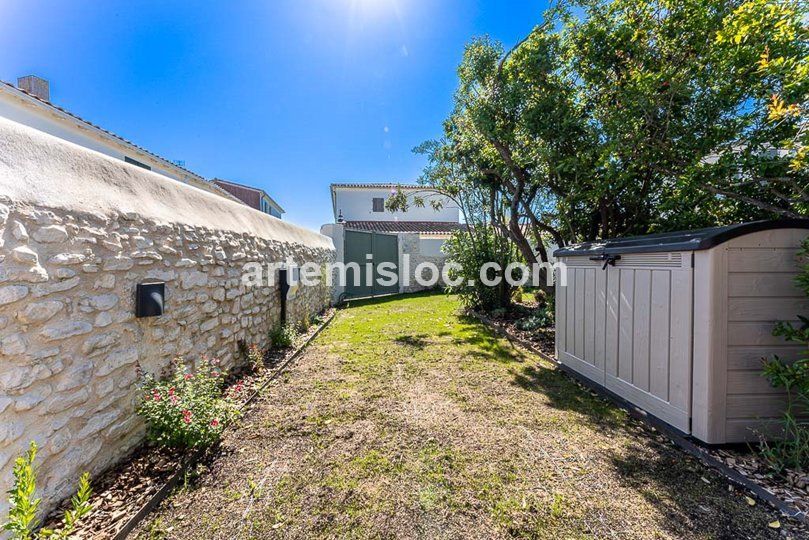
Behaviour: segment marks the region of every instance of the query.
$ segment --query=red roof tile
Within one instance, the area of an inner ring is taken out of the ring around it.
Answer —
[[[345,226],[349,229],[378,232],[401,233],[446,234],[465,229],[465,224],[450,222],[410,221],[346,221]]]

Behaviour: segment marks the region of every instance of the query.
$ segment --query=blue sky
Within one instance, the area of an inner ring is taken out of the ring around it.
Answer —
[[[456,69],[465,43],[475,35],[487,34],[511,46],[539,22],[546,1],[374,0],[156,1],[0,0],[0,79],[12,82],[20,75],[35,74],[51,80],[51,101],[167,158],[185,160],[188,168],[208,178],[216,176],[265,188],[287,211],[285,219],[316,229],[332,219],[328,184],[335,181],[412,181],[418,176],[425,161],[410,150],[422,141],[439,136],[456,84]]]

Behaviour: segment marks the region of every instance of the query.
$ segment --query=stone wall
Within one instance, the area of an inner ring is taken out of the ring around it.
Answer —
[[[0,118],[0,493],[10,488],[13,461],[33,439],[40,445],[40,492],[45,510],[71,492],[81,471],[101,472],[143,439],[143,424],[134,413],[138,395],[138,369],[158,374],[177,355],[192,363],[204,355],[219,358],[226,366],[238,363],[237,342],[267,344],[267,332],[279,322],[280,296],[277,287],[245,287],[240,279],[245,262],[275,263],[292,258],[296,263],[332,261],[334,252],[329,239],[238,204],[13,123]],[[165,315],[153,318],[134,318],[136,284],[149,280],[166,282]],[[324,285],[299,288],[288,303],[289,321],[297,321],[326,307],[330,293]],[[6,515],[5,497],[0,504],[0,516]]]
[[[400,291],[406,293],[416,292],[436,287],[443,288],[444,285],[440,278],[440,272],[438,283],[433,287],[425,287],[418,284],[415,280],[417,266],[422,263],[429,262],[435,264],[439,271],[443,271],[443,267],[446,260],[446,256],[432,256],[422,254],[420,248],[420,238],[418,233],[398,233],[398,240],[399,247],[400,273]],[[403,257],[406,253],[409,257],[409,270],[403,262]],[[432,276],[428,270],[423,270],[423,276],[428,279]],[[403,274],[407,271],[408,273],[407,278]]]

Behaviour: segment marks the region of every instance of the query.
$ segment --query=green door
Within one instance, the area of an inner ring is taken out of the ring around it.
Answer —
[[[389,294],[399,293],[398,270],[398,240],[397,236],[384,234],[373,233],[373,238],[374,290],[374,295]],[[384,285],[379,282],[391,283],[390,276],[391,272],[397,275],[397,279],[392,284]],[[383,263],[392,263],[386,265],[385,272],[380,275],[379,266]]]
[[[347,279],[346,288],[346,297],[367,297],[398,292],[398,281],[392,284],[384,285],[379,283],[380,278],[388,282],[387,276],[379,273],[379,265],[385,262],[392,263],[393,267],[386,269],[398,275],[398,247],[397,236],[377,233],[346,230],[344,240],[344,261],[348,266],[346,272]],[[356,263],[359,267],[359,276],[353,267],[352,263]],[[355,285],[355,276],[357,280]]]

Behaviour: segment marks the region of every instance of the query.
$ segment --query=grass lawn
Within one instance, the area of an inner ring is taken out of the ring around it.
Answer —
[[[485,326],[459,316],[457,299],[434,293],[360,303],[339,312],[335,320],[235,429],[229,430],[216,457],[161,506],[138,531],[138,538],[507,538],[779,538],[780,532],[767,527],[777,516],[760,503],[749,507],[742,493],[612,405],[586,391],[549,364],[494,336]]]

